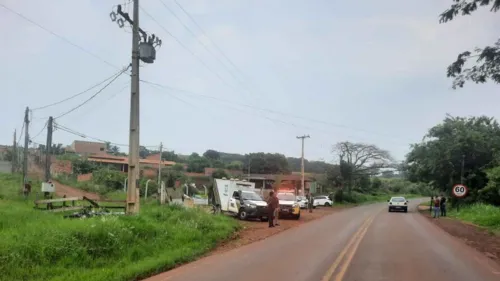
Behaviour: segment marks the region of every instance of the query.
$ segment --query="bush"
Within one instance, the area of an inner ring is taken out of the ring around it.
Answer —
[[[123,189],[123,185],[127,176],[127,174],[117,170],[113,170],[106,168],[100,168],[102,169],[95,170],[92,174],[92,181],[99,185],[103,185],[106,190],[110,190],[112,191],[116,190]]]
[[[20,177],[0,174],[0,194],[10,198],[14,195],[14,200],[0,200],[0,227],[1,231],[0,248],[0,280],[31,280],[35,281],[84,280],[138,280],[149,275],[167,270],[181,263],[192,260],[211,249],[220,241],[229,237],[239,227],[236,220],[223,216],[215,216],[198,209],[186,209],[175,206],[162,206],[151,203],[142,203],[140,216],[110,216],[73,220],[63,219],[62,215],[33,210],[31,201],[17,200],[16,194]]]
[[[448,215],[459,219],[473,223],[477,225],[497,230],[500,230],[500,208],[492,205],[481,203],[477,203],[467,206],[463,206],[459,208],[459,212],[457,212],[455,208],[450,208],[448,211]]]

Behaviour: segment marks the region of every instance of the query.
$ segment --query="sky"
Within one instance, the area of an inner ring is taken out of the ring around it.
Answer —
[[[305,157],[311,160],[333,161],[331,145],[343,141],[370,143],[390,151],[395,159],[403,160],[410,144],[420,142],[428,129],[442,121],[447,114],[462,116],[486,115],[500,118],[498,84],[466,84],[465,89],[451,89],[452,80],[446,77],[446,68],[461,51],[492,44],[497,40],[500,23],[499,16],[484,8],[471,16],[458,18],[448,24],[439,24],[439,14],[451,5],[451,0],[402,1],[394,0],[368,1],[310,0],[176,0],[141,0],[140,25],[147,32],[156,34],[162,41],[153,64],[140,64],[140,79],[160,85],[140,84],[140,144],[153,148],[163,142],[164,148],[181,154],[202,153],[208,149],[236,153],[262,152],[281,153],[291,157],[301,157],[301,143],[296,136],[311,135],[305,142]],[[0,36],[2,40],[0,83],[3,87],[0,115],[0,144],[12,144],[14,131],[20,132],[26,106],[31,108],[29,132],[34,143],[46,143],[44,126],[49,116],[56,117],[78,106],[97,92],[104,84],[72,99],[47,108],[36,109],[68,98],[114,75],[131,61],[131,27],[121,28],[109,18],[119,3],[132,15],[132,4],[123,0],[45,0],[0,0]],[[54,132],[53,142],[67,144],[76,139],[91,141],[95,138],[126,145],[128,141],[130,102],[130,76],[121,74],[112,84],[79,108],[55,120],[58,124],[89,137],[83,138],[59,129]],[[33,21],[42,28],[6,9],[2,5]],[[127,152],[129,147],[121,146],[121,151]]]

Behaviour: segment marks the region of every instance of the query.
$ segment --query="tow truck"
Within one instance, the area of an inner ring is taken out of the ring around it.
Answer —
[[[228,213],[237,217],[242,220],[246,220],[252,218],[258,218],[262,221],[268,221],[268,214],[267,203],[262,198],[262,197],[255,192],[255,183],[249,182],[244,180],[230,179],[223,179],[215,179],[214,191],[215,203],[213,207],[213,213]]]

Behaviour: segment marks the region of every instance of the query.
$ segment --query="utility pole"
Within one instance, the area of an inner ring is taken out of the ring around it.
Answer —
[[[24,120],[25,124],[25,136],[23,158],[23,182],[25,185],[28,181],[28,156],[29,136],[29,107],[26,107]]]
[[[301,188],[302,196],[305,196],[305,187],[304,164],[304,141],[306,138],[310,138],[310,136],[308,135],[305,135],[301,136],[297,136],[297,139],[301,139],[302,143],[301,162]],[[311,194],[310,195],[311,197]]]
[[[141,60],[146,63],[153,63],[156,58],[156,52],[155,47],[162,45],[161,40],[153,34],[149,36],[146,32],[139,27],[139,0],[133,0],[133,15],[131,19],[128,13],[124,12],[121,5],[116,5],[116,11],[111,11],[110,16],[111,20],[117,23],[120,28],[124,28],[125,21],[132,26],[132,55],[131,92],[130,115],[129,142],[128,177],[127,197],[126,210],[127,214],[134,214],[139,212],[139,205],[138,196],[139,192],[138,187],[140,165],[139,167],[140,121],[140,111],[139,84],[140,80],[139,71],[139,61]]]
[[[161,142],[160,144],[160,150],[159,148],[160,153],[159,157],[158,174],[158,185],[160,188],[161,184],[161,177],[162,161],[162,152],[163,146]]]
[[[127,213],[130,214],[138,213],[139,209],[137,197],[137,192],[139,177],[139,145],[140,141],[139,126],[140,121],[139,108],[139,45],[140,41],[139,28],[139,0],[133,0],[132,45],[132,64],[131,87],[131,99],[130,118],[129,141],[129,161],[128,178],[127,201]]]
[[[52,145],[53,124],[53,118],[54,117],[50,116],[48,121],[47,128],[46,152],[45,167],[45,182],[49,182],[51,179],[50,167],[51,165]]]
[[[11,168],[11,172],[14,173],[17,171],[17,142],[16,131],[15,129],[13,136],[13,144],[12,153]]]

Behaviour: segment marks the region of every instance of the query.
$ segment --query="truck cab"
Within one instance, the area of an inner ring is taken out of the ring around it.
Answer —
[[[235,190],[232,195],[228,202],[228,211],[233,214],[237,215],[239,219],[244,220],[251,218],[258,218],[262,221],[267,220],[268,216],[267,204],[258,194],[253,191]]]

